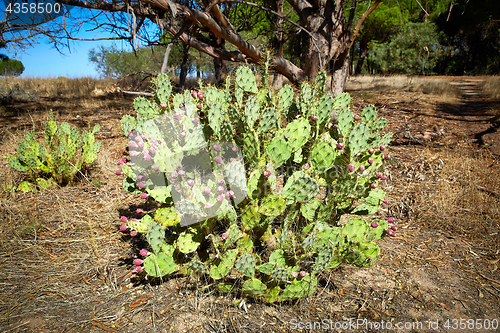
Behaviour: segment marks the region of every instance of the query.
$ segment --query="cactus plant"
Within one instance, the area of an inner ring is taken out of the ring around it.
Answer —
[[[139,220],[127,220],[125,228],[145,236],[153,252],[142,263],[146,274],[154,276],[177,274],[205,274],[220,292],[239,289],[247,295],[269,302],[285,301],[310,296],[316,288],[318,274],[342,263],[368,268],[377,258],[381,251],[375,242],[394,232],[383,219],[369,221],[357,216],[341,226],[340,217],[344,214],[369,215],[378,212],[385,193],[378,188],[383,174],[379,171],[390,156],[386,151],[392,134],[382,136],[378,133],[388,122],[378,117],[374,106],[366,106],[358,117],[350,110],[351,98],[345,92],[334,97],[326,93],[326,73],[321,72],[313,83],[303,82],[297,92],[287,84],[277,92],[266,86],[268,67],[264,67],[262,86],[258,88],[252,69],[242,65],[235,72],[235,77],[228,76],[223,88],[200,84],[199,90],[173,94],[167,76],[159,75],[154,81],[154,99],[137,98],[134,104],[136,116],[124,116],[120,124],[129,141],[131,163],[121,163],[124,189],[160,203],[154,215],[146,214]],[[21,144],[20,155],[30,157],[26,144]],[[57,129],[50,123],[47,127],[48,135]],[[68,133],[66,125],[60,131]]]

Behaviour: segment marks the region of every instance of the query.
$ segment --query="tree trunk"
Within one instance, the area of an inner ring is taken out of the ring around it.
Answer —
[[[346,83],[349,73],[349,54],[347,54],[347,55],[343,61],[343,65],[339,68],[335,69],[332,76],[331,89],[331,93],[335,96],[341,93],[346,91]]]
[[[368,52],[368,44],[366,39],[364,38],[361,39],[360,48],[360,54],[357,63],[354,75],[358,75],[361,74],[362,69],[364,61],[365,58]]]
[[[172,42],[168,44],[164,55],[163,63],[161,69],[161,73],[165,73],[167,69],[168,65],[169,53],[170,53],[173,46],[173,44]]]
[[[223,83],[226,75],[227,73],[227,67],[225,61],[221,59],[218,59],[214,58],[214,68],[215,80],[217,83],[219,85]],[[221,48],[223,49],[225,44],[225,40],[221,38],[217,37],[215,41],[216,47]]]
[[[281,17],[277,17],[275,28],[274,50],[275,56],[279,57],[283,57],[283,47],[284,43],[283,38],[283,20]],[[273,88],[280,89],[283,85],[283,75],[277,72],[275,72],[273,79]],[[277,9],[277,13],[283,16],[283,0],[276,0]]]
[[[183,44],[183,58],[180,67],[179,85],[181,90],[185,88],[185,84],[188,70],[189,47],[189,45],[185,44]]]

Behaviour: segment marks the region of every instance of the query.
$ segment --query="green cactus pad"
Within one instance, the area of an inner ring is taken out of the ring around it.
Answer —
[[[293,99],[294,93],[292,88],[290,85],[286,85],[281,88],[277,94],[278,98],[278,100],[277,107],[281,109],[283,113],[287,112],[291,105],[293,101]],[[285,118],[288,114],[284,114]]]
[[[237,247],[239,250],[241,254],[250,253],[252,253],[254,244],[251,237],[247,234],[243,234],[245,235],[237,241]]]
[[[369,229],[369,227],[367,223],[364,219],[360,218],[354,218],[349,221],[346,224],[341,230],[341,237],[344,238],[347,236],[349,241],[355,241],[357,242],[365,239],[367,233]]]
[[[219,264],[215,264],[211,265],[210,270],[210,276],[214,279],[219,280],[226,276],[234,265],[238,253],[238,249],[227,250],[222,256],[220,260]]]
[[[368,241],[360,241],[360,242],[353,244],[348,248],[344,252],[343,256],[343,260],[348,263],[358,267],[370,267],[376,259],[378,259],[380,253],[380,249],[376,243]]]
[[[282,214],[286,208],[285,200],[281,197],[275,194],[270,194],[263,199],[259,207],[259,212],[264,215],[276,217]]]
[[[279,298],[280,301],[283,301],[300,298],[305,298],[311,296],[316,289],[317,283],[317,278],[309,274],[304,277],[300,279],[294,279],[291,284],[288,285],[283,291]]]
[[[135,220],[129,220],[127,223],[129,228],[138,232],[142,234],[146,234],[151,224],[154,222],[150,215],[144,215],[142,219],[134,221]]]
[[[307,119],[303,118],[298,118],[287,125],[287,126],[283,132],[283,135],[288,139],[288,143],[293,151],[299,150],[309,139],[311,131],[311,127]]]
[[[246,66],[240,66],[236,71],[236,77],[235,82],[236,86],[240,88],[244,91],[250,93],[256,93],[259,91],[258,90],[254,74],[250,68]]]
[[[154,254],[149,255],[144,261],[144,269],[148,275],[156,277],[161,277],[175,272],[179,269],[178,265],[174,262],[173,257],[162,252],[156,255]]]
[[[304,217],[311,222],[315,220],[315,215],[316,211],[321,204],[321,203],[322,202],[317,199],[312,199],[314,200],[301,204],[300,209],[301,212]]]
[[[377,112],[377,111],[374,105],[368,105],[363,108],[363,109],[361,113],[361,120],[367,124],[370,128],[373,128],[373,126],[376,120]]]
[[[256,267],[259,271],[267,275],[271,275],[271,273],[275,268],[280,267],[284,267],[286,264],[286,260],[284,255],[284,251],[281,249],[279,249],[272,252],[267,263],[265,263]]]
[[[288,179],[283,189],[282,195],[288,205],[294,202],[306,202],[311,200],[317,195],[319,191],[319,187],[316,181],[312,178],[306,175],[299,171],[297,171]]]
[[[259,226],[260,219],[259,208],[256,201],[253,201],[252,204],[245,206],[242,210],[241,216],[242,226],[247,230],[254,228]]]
[[[350,95],[347,93],[341,93],[337,95],[336,95],[334,99],[334,109],[337,110],[343,111],[344,110],[349,110],[351,101],[352,100]]]
[[[333,96],[329,94],[325,94],[319,99],[317,108],[316,109],[316,114],[314,114],[318,117],[317,121],[319,124],[323,123],[327,120],[329,119],[330,115],[334,108],[334,100]]]
[[[272,163],[274,168],[278,167],[285,163],[291,156],[291,149],[290,151],[291,146],[290,146],[285,138],[281,136],[274,137],[269,143],[266,148],[266,153],[269,159]]]
[[[277,122],[279,118],[279,111],[272,107],[268,107],[264,109],[263,109],[261,113],[261,118],[259,122],[259,125],[257,129],[257,133],[260,134],[264,133],[276,127]]]
[[[254,278],[249,280],[248,280],[243,283],[242,288],[244,293],[249,296],[259,298],[257,297],[262,297],[266,295],[267,287],[266,285],[262,283],[259,279]]]
[[[388,228],[388,224],[386,220],[376,219],[375,219],[371,221],[370,226],[370,227],[366,235],[366,240],[373,241],[375,241],[380,240],[385,233]],[[374,228],[371,225],[373,222],[377,222],[378,226]]]
[[[239,257],[235,264],[235,269],[236,267],[237,271],[248,277],[253,278],[255,274],[255,268],[256,262],[255,257],[251,254],[243,254],[243,255]]]
[[[197,228],[189,227],[188,229],[180,234],[176,242],[176,246],[181,253],[187,254],[196,251],[198,247],[201,243],[203,239],[203,235],[201,231]]]
[[[259,116],[259,112],[260,106],[258,101],[256,97],[254,96],[249,96],[249,97],[246,102],[244,113],[245,111],[245,113],[247,124],[249,128],[253,128],[255,123]]]
[[[362,203],[355,208],[352,212],[353,214],[364,215],[371,215],[377,213],[380,209],[380,205],[381,201],[385,196],[385,192],[379,189],[375,189],[370,191],[367,197],[361,199]]]
[[[165,227],[169,227],[177,225],[180,221],[179,222],[178,214],[175,208],[176,207],[163,207],[156,210],[154,220],[156,221]]]
[[[368,144],[368,140],[370,136],[370,130],[368,126],[364,123],[358,123],[352,130],[349,135],[349,141],[348,146],[350,150],[352,157],[363,151],[369,150]]]
[[[155,253],[159,253],[161,249],[162,244],[164,243],[165,237],[165,231],[160,224],[156,223],[157,222],[152,222],[147,231],[146,237],[148,242],[151,246],[153,250]]]
[[[315,168],[317,173],[322,173],[331,168],[334,164],[335,159],[337,156],[337,152],[335,148],[331,142],[322,141],[317,144],[313,149],[311,155],[313,157],[311,163]]]
[[[348,109],[343,109],[338,115],[337,122],[338,120],[338,128],[342,136],[342,137],[346,138],[348,137],[354,122],[354,117],[352,112]]]

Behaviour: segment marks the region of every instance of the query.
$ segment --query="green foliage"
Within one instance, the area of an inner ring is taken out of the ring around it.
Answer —
[[[22,63],[20,61],[3,56],[0,60],[0,75],[3,76],[18,76],[22,74],[24,72],[25,68]]]
[[[64,122],[59,125],[53,120],[52,109],[50,112],[50,119],[45,125],[45,132],[44,139],[41,143],[37,140],[34,132],[27,132],[24,139],[20,139],[17,144],[18,148],[14,154],[5,157],[10,166],[20,172],[28,174],[34,190],[37,186],[41,189],[48,187],[56,183],[60,185],[65,185],[74,182],[76,174],[95,161],[97,157],[97,152],[101,146],[101,142],[96,142],[94,134],[100,130],[100,125],[95,125],[92,130],[89,123],[88,129],[80,133],[78,127],[71,127],[69,123]],[[26,191],[27,185],[19,185],[18,190]],[[44,179],[49,177],[49,180]]]
[[[401,73],[409,75],[422,74],[430,74],[436,65],[442,48],[439,43],[439,36],[436,30],[436,26],[431,23],[414,23],[410,22],[404,25],[400,33],[394,38],[387,42],[378,44],[373,42],[371,49],[374,51],[368,55],[368,60],[374,70],[378,73],[386,74]]]
[[[136,117],[126,116],[122,119],[122,128],[128,139],[132,165],[121,165],[126,178],[123,188],[132,193],[146,192],[161,205],[153,215],[146,214],[140,221],[130,219],[128,227],[146,236],[153,254],[144,261],[144,271],[150,276],[163,276],[171,274],[206,274],[220,292],[239,290],[248,295],[267,302],[285,301],[310,296],[316,288],[318,273],[345,263],[368,268],[378,257],[380,250],[375,242],[385,235],[387,223],[378,219],[377,225],[360,218],[354,218],[344,225],[339,222],[344,213],[363,215],[377,213],[385,192],[373,188],[380,178],[377,173],[385,162],[384,153],[374,147],[389,144],[391,134],[381,137],[377,132],[385,127],[387,121],[377,117],[375,106],[367,106],[356,120],[350,108],[350,95],[341,93],[335,98],[325,94],[325,72],[320,74],[314,85],[303,84],[294,99],[292,86],[285,86],[279,92],[265,86],[259,89],[253,73],[248,67],[240,67],[221,89],[205,85],[196,92],[186,92],[173,95],[167,76],[159,76],[154,82],[156,91],[154,99],[137,98],[134,103]]]

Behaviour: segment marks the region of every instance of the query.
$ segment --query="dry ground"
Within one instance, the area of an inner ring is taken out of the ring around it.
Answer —
[[[132,98],[116,93],[92,96],[88,93],[96,88],[105,91],[100,82],[90,82],[86,92],[68,92],[63,85],[57,97],[49,91],[41,92],[37,101],[10,101],[0,107],[0,157],[15,149],[15,141],[31,128],[41,133],[41,123],[47,119],[49,109],[54,109],[57,122],[67,121],[83,128],[88,122],[101,124],[97,137],[103,144],[96,167],[76,186],[48,190],[37,194],[9,193],[1,190],[2,185],[19,183],[20,176],[8,167],[0,166],[0,269],[0,332],[317,332],[323,329],[299,329],[295,324],[325,320],[340,323],[365,319],[372,323],[408,323],[403,332],[429,331],[429,320],[438,322],[437,332],[454,331],[443,327],[447,319],[500,319],[500,175],[498,123],[499,101],[493,97],[499,80],[484,78],[446,78],[418,79],[361,77],[350,80],[348,88],[354,98],[354,109],[358,110],[368,103],[375,104],[381,115],[389,119],[389,130],[396,134],[390,149],[393,162],[386,168],[389,177],[384,186],[390,201],[380,216],[395,216],[399,229],[397,238],[381,240],[382,257],[370,268],[362,269],[346,266],[324,273],[317,291],[311,298],[295,302],[267,305],[233,295],[204,294],[200,289],[204,281],[195,282],[183,277],[174,277],[162,283],[131,276],[132,261],[144,245],[139,239],[124,236],[118,231],[120,215],[131,215],[136,208],[155,209],[136,196],[130,196],[121,189],[121,177],[114,174],[117,160],[126,154],[124,140],[118,126],[121,116],[132,111]],[[365,325],[343,331],[372,332]],[[494,330],[468,328],[462,331],[487,332]]]

